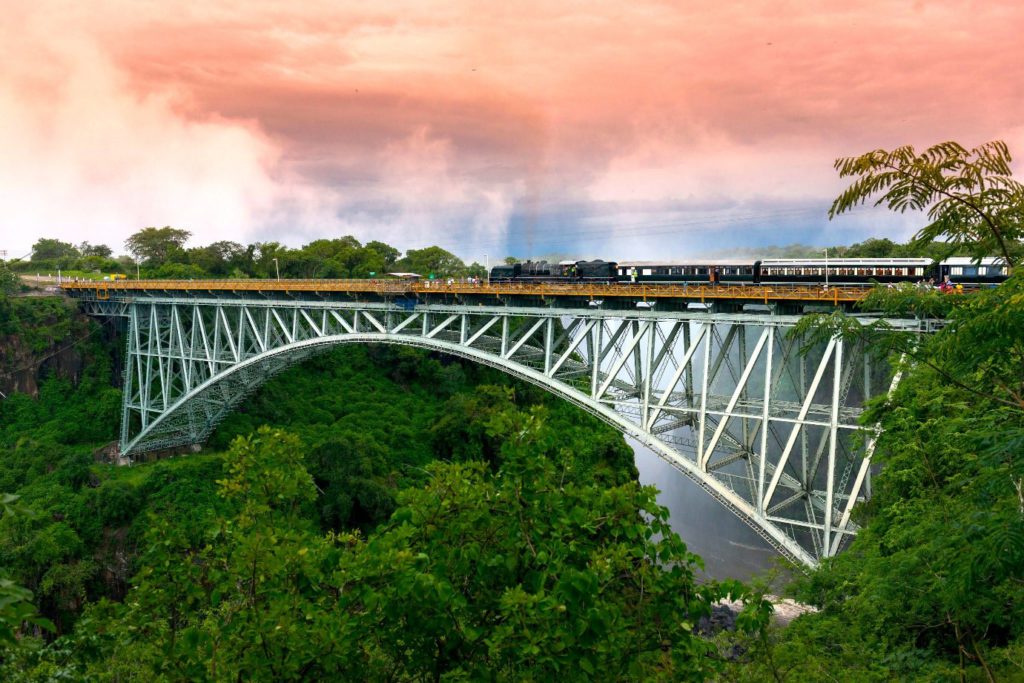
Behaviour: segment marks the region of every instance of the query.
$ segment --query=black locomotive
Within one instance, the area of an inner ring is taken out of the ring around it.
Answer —
[[[595,283],[614,283],[617,278],[616,263],[601,260],[585,261],[564,261],[557,263],[550,263],[546,261],[530,261],[508,265],[501,265],[493,267],[490,274],[490,282],[537,282],[570,283],[574,282]]]

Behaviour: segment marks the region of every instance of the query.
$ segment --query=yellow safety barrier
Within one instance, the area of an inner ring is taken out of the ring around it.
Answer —
[[[829,303],[834,305],[859,301],[869,293],[870,287],[846,286],[772,285],[701,284],[697,285],[608,283],[495,283],[448,282],[440,280],[411,282],[398,280],[330,280],[326,279],[282,280],[243,279],[237,280],[124,280],[105,282],[74,282],[61,285],[66,290],[95,290],[98,298],[107,298],[112,293],[120,291],[213,292],[217,291],[374,293],[384,295],[414,294],[431,295],[436,294],[553,297],[580,297],[593,300],[619,297],[646,300],[670,299],[709,300],[743,300],[768,304],[773,301],[800,301]]]

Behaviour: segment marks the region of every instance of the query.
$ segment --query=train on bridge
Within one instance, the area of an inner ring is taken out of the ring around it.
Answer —
[[[966,257],[951,257],[939,262],[924,258],[763,259],[755,261],[730,259],[692,261],[563,261],[556,263],[537,261],[495,266],[490,273],[491,283],[515,282],[528,283],[623,283],[703,285],[721,283],[735,285],[819,285],[868,286],[876,283],[931,282],[937,285],[947,280],[966,286],[996,285],[1009,277],[1009,270],[1001,258],[987,257],[979,261]]]

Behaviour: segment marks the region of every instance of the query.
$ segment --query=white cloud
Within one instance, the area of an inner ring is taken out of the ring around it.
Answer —
[[[254,122],[184,114],[189,101],[181,93],[169,89],[141,93],[131,90],[124,76],[93,38],[80,34],[46,42],[25,21],[22,34],[4,31],[6,68],[0,75],[0,207],[0,247],[12,256],[26,253],[35,239],[45,236],[74,241],[106,242],[118,251],[126,237],[143,226],[171,224],[201,234],[204,241],[240,238],[279,193],[272,174],[280,152]]]

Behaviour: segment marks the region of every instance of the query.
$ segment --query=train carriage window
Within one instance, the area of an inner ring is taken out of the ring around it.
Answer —
[[[672,267],[670,270],[670,274],[673,275],[681,275],[682,273],[682,269],[678,267]]]
[[[950,266],[950,275],[959,276],[963,275],[963,266]]]
[[[914,270],[914,275],[922,276],[924,273],[924,268],[922,267],[916,267]]]
[[[698,267],[696,270],[696,274],[701,275],[707,275],[709,270],[705,267]]]

